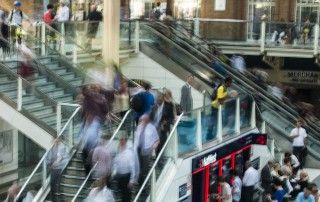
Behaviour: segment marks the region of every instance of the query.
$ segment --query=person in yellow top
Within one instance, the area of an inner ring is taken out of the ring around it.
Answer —
[[[226,77],[223,84],[220,84],[214,92],[213,91],[214,95],[212,96],[212,100],[213,100],[211,104],[212,105],[210,118],[209,119],[208,129],[206,137],[207,140],[211,140],[216,136],[216,132],[217,120],[219,106],[224,104],[224,102],[228,96],[228,88],[231,86],[232,82],[232,78],[230,77]]]

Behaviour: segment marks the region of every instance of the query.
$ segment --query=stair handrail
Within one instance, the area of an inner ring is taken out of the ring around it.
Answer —
[[[136,195],[134,200],[133,201],[133,202],[137,202],[143,190],[147,184],[147,183],[152,175],[153,172],[155,172],[155,169],[163,154],[174,135],[176,135],[175,130],[176,130],[179,123],[180,123],[181,119],[184,115],[184,113],[181,113],[176,120],[166,141],[159,153],[153,165],[148,173],[148,174],[145,179],[142,185],[140,186],[139,191]],[[174,151],[174,153],[178,153],[178,151]],[[175,147],[176,150],[179,150],[177,149],[179,148]]]
[[[54,144],[52,144],[52,145],[45,153],[42,157],[39,162],[34,169],[27,179],[23,186],[21,188],[14,200],[16,202],[21,196],[27,186],[31,180],[34,175],[35,175],[37,171],[44,162],[52,148],[53,148]],[[82,107],[78,106],[73,113],[61,130],[58,135],[56,139],[56,140],[60,138],[64,133],[65,130],[72,120],[80,110],[81,108]]]
[[[245,86],[250,89],[253,89],[259,96],[276,106],[281,106],[280,110],[288,116],[295,120],[297,117],[297,115],[293,115],[288,111],[292,111],[293,110],[289,108],[287,111],[288,106],[284,105],[282,102],[282,104],[278,104],[281,103],[273,97],[271,97],[271,99],[267,96],[261,93],[263,90],[262,88],[258,86],[259,89],[259,91],[253,87],[252,86],[257,86],[256,84],[255,84],[251,86],[248,83],[241,80],[241,79],[243,76],[241,75],[239,76],[240,73],[235,70],[234,70],[226,64],[222,62],[228,69],[225,70],[230,74],[229,68],[234,76],[235,80],[242,84],[244,86]],[[208,68],[207,66],[208,71],[212,71],[213,72],[217,75],[221,76],[221,75],[211,68]],[[165,36],[161,33],[151,26],[155,31],[159,32],[158,34],[163,37],[166,38],[168,37],[166,36]],[[245,79],[244,78],[245,81],[249,80],[252,82],[248,82],[251,83],[253,83],[253,81],[244,77]],[[316,134],[317,132],[313,129],[315,128],[309,128]],[[186,44],[189,48],[194,49],[196,49],[195,48]],[[175,43],[177,42],[172,41],[170,42],[173,43],[177,45],[177,46],[181,46]],[[197,52],[202,53],[198,50],[194,50]],[[311,126],[315,127],[312,123]],[[310,123],[311,122],[308,122],[308,126]],[[167,39],[170,40],[172,39]],[[233,73],[236,72],[235,74]]]
[[[109,147],[114,139],[117,135],[120,130],[127,119],[127,118],[132,111],[132,109],[129,109],[124,116],[121,121],[121,122],[114,132],[110,139],[109,139],[107,144],[106,147],[107,148]],[[72,200],[72,202],[74,202],[77,198],[81,192],[85,185],[89,179],[92,173],[94,172],[95,168],[99,162],[96,162],[94,166],[91,169],[87,176],[83,182],[75,195]]]

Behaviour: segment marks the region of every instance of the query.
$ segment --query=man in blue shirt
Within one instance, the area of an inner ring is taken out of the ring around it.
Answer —
[[[314,196],[310,193],[312,193],[312,186],[313,185],[309,184],[308,185],[304,190],[304,192],[300,192],[297,197],[296,200],[296,202],[315,202]]]
[[[143,85],[144,90],[145,91],[141,92],[143,101],[143,107],[141,111],[136,112],[136,122],[138,123],[139,118],[143,115],[150,112],[151,110],[151,109],[155,103],[155,99],[152,93],[150,92],[151,88],[151,84],[147,82],[146,81]]]

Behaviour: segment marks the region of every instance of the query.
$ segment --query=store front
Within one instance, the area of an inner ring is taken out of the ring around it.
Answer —
[[[254,167],[259,168],[260,161],[260,157],[252,160],[251,158],[252,154],[252,144],[266,145],[267,141],[267,134],[250,134],[230,143],[223,146],[219,148],[197,157],[192,160],[192,202],[216,202],[217,200],[213,199],[211,196],[216,193],[220,193],[221,189],[218,184],[217,181],[218,176],[223,176],[230,183],[232,180],[230,176],[230,170],[236,170],[241,177],[245,170],[244,166],[246,161],[251,160]]]

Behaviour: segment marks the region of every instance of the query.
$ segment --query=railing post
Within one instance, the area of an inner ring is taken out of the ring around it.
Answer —
[[[261,131],[262,133],[266,133],[266,122],[264,121],[262,122]]]
[[[256,104],[254,100],[252,103],[251,118],[251,122],[250,120],[251,124],[251,128],[255,128],[256,126]]]
[[[152,172],[151,183],[150,198],[150,202],[154,202],[156,198],[156,177],[155,168]]]
[[[41,43],[42,41],[41,50],[41,55],[44,56],[45,56],[45,52],[46,52],[45,48],[46,38],[46,29],[45,24],[43,21],[41,24]]]
[[[73,125],[73,120],[71,120],[69,124],[69,128],[68,137],[69,140],[68,141],[69,147],[72,148],[73,144],[73,134],[74,130]]]
[[[240,125],[241,120],[240,113],[240,97],[237,97],[236,102],[236,111],[235,115],[236,113],[235,122],[235,131],[238,136],[240,133],[241,126]]]
[[[271,143],[270,148],[271,151],[270,151],[273,158],[275,158],[275,140],[273,139],[271,139]]]
[[[260,40],[260,53],[262,53],[262,55],[265,51],[265,47],[266,31],[266,21],[264,20],[262,20],[261,24],[261,28],[260,37],[261,35]]]
[[[73,64],[77,64],[77,45],[73,45]]]
[[[22,98],[23,90],[22,83],[22,79],[19,75],[17,82],[18,87],[17,90],[17,110],[20,111],[21,111],[22,107]]]
[[[195,18],[194,21],[194,35],[199,36],[200,34],[200,29],[199,26],[200,28],[200,23],[199,18]]]
[[[61,33],[62,39],[61,37],[60,41],[61,39],[60,44],[61,42],[60,47],[60,53],[63,55],[65,55],[65,27],[64,23],[61,23]]]
[[[219,142],[222,142],[222,105],[219,105],[218,112],[217,127],[217,138]]]
[[[178,158],[178,139],[177,134],[178,136],[177,130],[176,128],[172,137],[172,142],[173,140],[172,145],[173,145],[172,148],[172,154],[174,162],[176,162]]]
[[[44,186],[46,182],[47,176],[47,169],[46,164],[46,160],[45,158],[42,164],[42,168],[43,166],[42,171],[42,186]]]
[[[140,49],[139,45],[140,35],[139,37],[140,31],[140,25],[138,19],[135,23],[135,53],[138,53]]]
[[[57,105],[56,115],[57,119],[56,127],[57,125],[56,131],[57,129],[57,136],[60,132],[61,128],[62,117],[61,116],[61,105],[59,102]]]
[[[315,27],[314,38],[314,56],[317,56],[318,55],[318,51],[319,47],[318,49],[319,43],[318,45],[319,41],[319,25],[318,23],[313,27]]]
[[[202,149],[202,131],[201,116],[201,110],[198,110],[196,116],[197,114],[196,131],[196,145],[198,150],[201,151]]]

